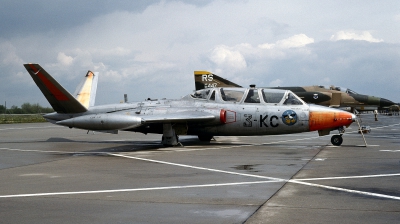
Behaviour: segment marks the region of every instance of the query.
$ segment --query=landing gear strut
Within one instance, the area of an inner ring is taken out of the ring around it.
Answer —
[[[175,131],[172,127],[172,124],[170,123],[167,123],[163,124],[163,130],[162,143],[163,145],[168,147],[175,146],[181,143],[178,142],[178,137],[175,133]]]

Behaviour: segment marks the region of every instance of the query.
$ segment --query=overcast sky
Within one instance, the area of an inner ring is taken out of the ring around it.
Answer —
[[[24,68],[23,63],[39,63],[72,94],[88,70],[100,72],[96,104],[117,103],[123,100],[123,94],[127,92],[130,102],[147,98],[178,98],[192,92],[194,88],[193,70],[207,70],[242,85],[275,86],[335,85],[349,88],[357,92],[386,98],[400,103],[400,1],[367,1],[319,1],[305,0],[289,1],[241,0],[231,1],[224,0],[174,1],[141,0],[137,1],[51,0],[46,1],[34,0],[26,1],[0,0],[0,101],[7,101],[7,107],[14,105],[20,106],[23,102],[38,103],[45,106],[49,105]]]

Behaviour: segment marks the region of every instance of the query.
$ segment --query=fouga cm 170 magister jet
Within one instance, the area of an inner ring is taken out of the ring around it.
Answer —
[[[215,136],[240,136],[285,134],[316,131],[321,135],[327,135],[333,130],[339,130],[339,135],[333,135],[331,140],[334,145],[339,145],[343,142],[342,135],[345,127],[349,126],[357,118],[353,114],[336,109],[307,104],[289,90],[267,89],[253,87],[247,88],[212,88],[200,90],[176,100],[163,99],[159,100],[153,99],[137,102],[94,106],[97,82],[97,74],[89,71],[77,92],[75,97],[66,90],[38,64],[24,64],[25,67],[53,108],[55,112],[44,115],[47,120],[55,124],[69,127],[101,132],[118,133],[118,131],[127,131],[162,134],[162,143],[166,146],[173,146],[179,144],[178,135],[196,135],[202,141],[209,141]]]

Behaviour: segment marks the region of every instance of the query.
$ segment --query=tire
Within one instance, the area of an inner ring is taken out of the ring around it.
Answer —
[[[208,141],[206,142],[212,141],[210,140],[214,137],[210,135],[198,135],[198,139],[201,141]]]
[[[167,144],[163,144],[163,146],[168,147],[172,147],[175,145]],[[179,136],[177,135],[175,135],[178,143],[179,145]],[[162,136],[162,138],[161,142],[165,141],[164,140],[164,136]]]
[[[333,135],[331,138],[331,143],[336,146],[340,146],[342,144],[343,140],[342,136],[340,135]]]

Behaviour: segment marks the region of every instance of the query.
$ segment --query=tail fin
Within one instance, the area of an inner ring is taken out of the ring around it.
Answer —
[[[196,90],[205,89],[205,88],[222,87],[243,87],[239,85],[221,77],[207,71],[194,71],[195,85]]]
[[[94,106],[97,88],[98,78],[98,72],[94,73],[90,71],[88,71],[84,79],[77,88],[74,94],[74,95],[79,102],[88,109],[90,107]]]
[[[38,64],[24,64],[24,66],[46,98],[51,105],[54,110],[58,113],[79,113],[86,112],[87,108],[83,105],[76,99],[66,90],[49,74]]]

